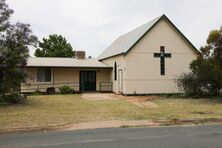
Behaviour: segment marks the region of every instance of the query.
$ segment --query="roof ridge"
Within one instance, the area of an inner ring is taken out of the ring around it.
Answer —
[[[89,59],[94,60],[98,60],[98,58],[87,58],[81,59],[69,57],[28,57],[28,59],[41,59],[39,58],[46,59],[56,59],[54,58],[61,59],[67,59],[80,60],[91,60]]]
[[[27,67],[79,67],[96,68],[112,68],[112,67],[102,62],[97,59],[81,59],[69,58],[49,57],[31,57],[33,58],[28,58],[27,63]]]
[[[155,18],[150,21],[143,24],[128,32],[124,34],[123,34],[120,36],[119,37],[123,36],[138,29],[141,27],[142,27],[150,23],[151,22],[156,21],[154,20],[158,20],[162,17],[166,15],[164,14],[160,16]]]

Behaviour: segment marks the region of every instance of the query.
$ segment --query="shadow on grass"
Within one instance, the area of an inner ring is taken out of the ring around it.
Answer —
[[[7,102],[3,100],[0,100],[0,107],[4,107],[13,106],[20,106],[18,107],[23,106],[29,105],[28,104],[27,100],[23,101],[24,102],[13,103]]]

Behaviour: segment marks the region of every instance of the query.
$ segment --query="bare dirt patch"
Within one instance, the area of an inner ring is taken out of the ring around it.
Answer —
[[[125,96],[114,94],[113,95],[114,97],[126,100],[129,102],[134,104],[140,107],[145,108],[159,108],[157,107],[159,106],[154,103],[150,101],[156,99],[160,98],[161,97],[155,96]]]
[[[143,106],[147,108],[158,108],[158,104],[157,106],[155,103],[148,101],[144,102],[142,102]]]
[[[82,95],[81,98],[87,100],[91,101],[95,101],[110,100],[118,100],[118,98],[113,96],[112,93],[86,93]]]

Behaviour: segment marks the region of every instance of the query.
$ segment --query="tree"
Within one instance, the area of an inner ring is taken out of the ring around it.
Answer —
[[[220,60],[221,62],[222,58],[222,25],[221,28],[218,30],[214,30],[210,31],[210,33],[207,39],[207,45],[203,47],[200,48],[202,49],[200,49],[202,53],[205,57],[211,57],[215,59],[216,60]]]
[[[67,40],[63,37],[60,35],[55,34],[53,35],[49,35],[49,39],[43,38],[43,42],[40,42],[39,44],[39,48],[37,48],[34,55],[37,57],[74,57],[74,52],[70,43],[67,43]]]
[[[29,55],[29,51],[28,47],[33,45],[35,46],[37,42],[37,37],[33,35],[29,24],[25,24],[18,22],[15,24],[11,24],[9,21],[11,14],[13,14],[13,10],[10,9],[6,3],[5,0],[0,0],[0,100],[15,102],[18,102],[21,96],[20,95],[20,86],[21,82],[25,80],[25,72],[26,62]]]
[[[197,59],[193,61],[190,65],[191,72],[186,74],[182,74],[177,80],[177,83],[180,89],[184,91],[187,94],[191,96],[200,96],[209,95],[214,96],[219,94],[222,87],[222,26],[219,30],[215,30],[211,31],[207,39],[207,45],[203,47],[200,48],[201,53]]]

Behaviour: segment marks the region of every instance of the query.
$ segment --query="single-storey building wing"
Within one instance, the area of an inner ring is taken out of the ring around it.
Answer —
[[[31,58],[28,60],[27,71],[28,75],[27,86],[37,85],[42,84],[48,85],[49,84],[54,86],[58,83],[67,83],[67,85],[75,84],[75,90],[86,91],[110,91],[127,95],[133,95],[163,93],[175,93],[180,92],[176,86],[175,79],[181,74],[189,71],[189,65],[197,56],[199,52],[193,45],[177,28],[165,15],[163,15],[121,36],[116,40],[96,59],[89,59],[85,58],[81,59],[71,58]]]
[[[36,90],[41,90],[39,91],[45,92],[47,88],[51,87],[55,87],[57,91],[59,87],[66,85],[70,86],[76,91],[112,91],[111,75],[112,67],[101,62],[96,59],[88,58],[81,59],[71,58],[29,58],[27,64],[27,72],[28,78],[27,76],[26,84],[22,84],[22,92],[32,92]]]

